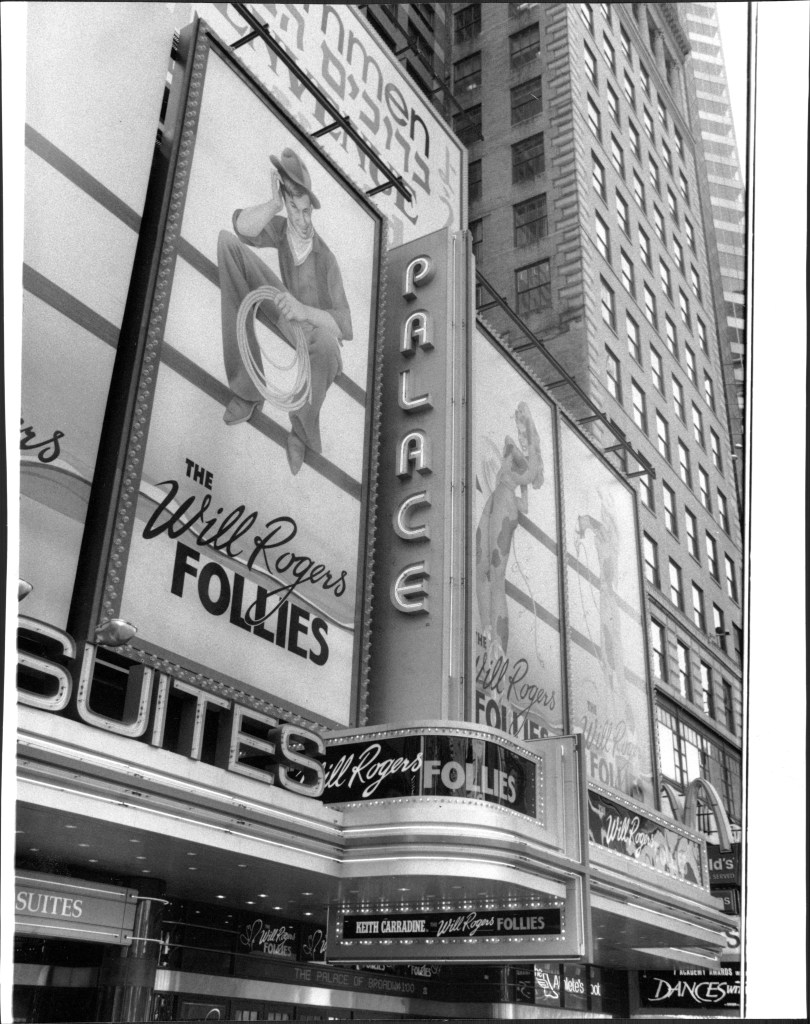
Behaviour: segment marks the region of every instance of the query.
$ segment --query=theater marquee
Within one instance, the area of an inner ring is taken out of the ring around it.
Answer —
[[[127,340],[137,352],[131,370],[137,385],[128,431],[99,619],[124,618],[139,629],[127,653],[170,671],[217,679],[317,722],[354,724],[366,651],[366,594],[371,558],[368,537],[373,427],[378,399],[375,372],[382,217],[281,109],[201,21],[185,32],[171,97],[180,106],[174,121],[170,110],[164,142],[168,171],[150,281],[139,322]]]

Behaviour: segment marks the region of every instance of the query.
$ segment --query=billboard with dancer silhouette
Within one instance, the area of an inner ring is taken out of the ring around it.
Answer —
[[[478,330],[473,345],[472,509],[474,586],[473,619],[475,721],[529,739],[562,733],[563,719],[555,446],[552,408],[526,376]]]
[[[366,199],[276,105],[203,23],[188,53],[188,101],[166,127],[177,139],[166,199],[169,213],[159,243],[157,280],[143,316],[143,354],[113,548],[105,577],[104,614],[129,619],[139,630],[129,653],[146,660],[159,657],[172,673],[227,683],[319,722],[353,724],[366,658],[366,591],[370,584],[368,525],[374,410],[379,401],[375,381],[382,218]]]
[[[568,698],[571,730],[585,735],[588,778],[654,806],[650,710],[635,504],[632,490],[564,419],[560,422],[561,438],[569,648]]]

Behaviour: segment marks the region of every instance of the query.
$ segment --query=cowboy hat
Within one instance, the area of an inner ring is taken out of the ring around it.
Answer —
[[[281,175],[291,180],[306,191],[309,195],[313,209],[320,209],[320,204],[312,190],[310,176],[300,157],[290,148],[285,148],[279,157],[273,156],[269,158]]]

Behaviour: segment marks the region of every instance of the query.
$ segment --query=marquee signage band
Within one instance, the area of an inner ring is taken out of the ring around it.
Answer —
[[[414,937],[444,939],[460,939],[474,937],[485,937],[559,935],[562,929],[562,916],[560,908],[512,910],[506,911],[473,911],[449,913],[419,912],[413,914],[363,915],[348,915],[343,918],[343,938],[351,939],[373,936],[377,938],[409,939]]]
[[[707,874],[704,863],[704,855],[700,839],[661,819],[656,821],[651,815],[642,815],[635,809],[624,806],[602,793],[588,788],[588,822],[590,842],[685,882],[705,885]]]
[[[538,816],[538,788],[543,783],[543,765],[540,758],[533,760],[495,741],[461,733],[457,735],[420,730],[417,734],[376,737],[358,742],[327,741],[323,800],[327,803],[347,802],[412,796],[416,797],[435,796],[474,799],[504,807],[534,817]]]
[[[139,629],[128,653],[146,662],[184,666],[204,677],[231,681],[279,706],[324,723],[355,723],[367,644],[366,595],[370,577],[369,525],[375,414],[378,403],[376,363],[382,218],[275,103],[203,22],[185,31],[170,102],[179,108],[163,139],[170,165],[154,280],[137,330],[140,359],[138,385],[99,616],[124,618]]]

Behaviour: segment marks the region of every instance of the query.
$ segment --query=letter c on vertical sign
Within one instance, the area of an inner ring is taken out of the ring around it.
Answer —
[[[409,541],[425,540],[430,538],[429,528],[426,523],[412,527],[407,525],[406,518],[413,509],[422,506],[430,507],[431,502],[427,491],[420,491],[403,499],[393,517],[393,525],[395,533],[402,539]]]
[[[416,296],[415,288],[428,283],[432,279],[434,272],[432,260],[427,256],[422,255],[414,258],[408,264],[405,271],[405,279],[403,295],[406,300],[413,300]]]
[[[391,600],[395,608],[406,614],[426,613],[429,611],[426,580],[430,575],[426,560],[407,565],[399,574],[391,586]]]

